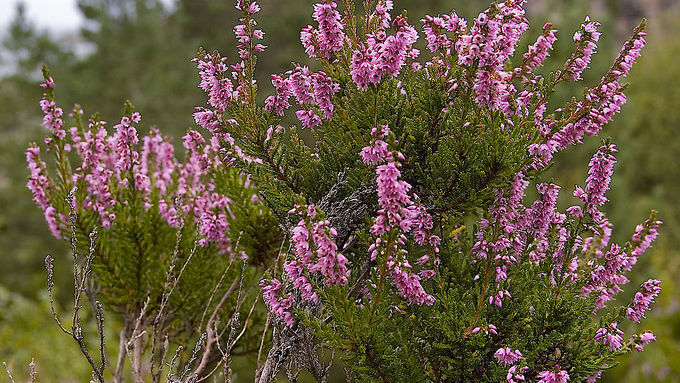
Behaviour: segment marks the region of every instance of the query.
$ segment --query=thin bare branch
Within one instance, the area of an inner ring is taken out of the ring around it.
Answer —
[[[47,274],[48,287],[47,287],[50,305],[52,315],[61,330],[69,336],[73,336],[73,333],[67,330],[62,324],[56,312],[52,289],[53,289],[54,283],[53,279],[54,277],[54,271],[53,266],[54,258],[48,254],[45,259],[45,266]]]
[[[3,365],[11,383],[15,383],[15,382],[10,371],[8,366],[6,362],[3,361]]]
[[[195,362],[198,357],[198,354],[202,348],[207,338],[207,335],[204,331],[199,338],[196,343],[191,356],[187,362],[179,378],[180,380],[184,380],[184,379],[189,372],[192,364]]]
[[[36,377],[35,362],[33,357],[31,361],[29,364],[29,369],[30,381],[31,383],[35,383],[36,381]]]
[[[146,334],[146,330],[142,330],[143,326],[144,317],[147,311],[150,300],[150,296],[148,296],[140,310],[136,320],[130,337],[125,346],[128,357],[130,361],[133,375],[136,382],[143,382],[141,370],[141,347],[142,337]],[[130,352],[131,346],[134,346],[133,353]]]
[[[183,349],[183,345],[179,345],[174,354],[170,362],[166,364],[169,368],[169,371],[167,377],[166,375],[166,379],[169,383],[170,382],[174,381],[174,376],[173,369],[178,358],[180,354]]]

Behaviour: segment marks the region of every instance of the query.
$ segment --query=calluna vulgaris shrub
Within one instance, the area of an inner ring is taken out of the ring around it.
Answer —
[[[148,136],[139,137],[140,114],[128,104],[124,117],[109,130],[96,114],[85,123],[77,106],[68,123],[54,100],[54,82],[47,72],[41,105],[49,135],[42,146],[32,145],[26,153],[31,175],[28,185],[54,236],[72,239],[74,246],[88,246],[88,233],[101,227],[91,260],[97,299],[124,318],[118,370],[129,352],[137,381],[148,373],[132,359],[151,352],[151,376],[158,381],[168,347],[199,338],[193,353],[176,351],[187,368],[169,373],[169,381],[201,381],[231,360],[228,351],[258,352],[257,381],[271,381],[281,369],[293,375],[302,368],[321,381],[331,372],[323,363],[334,350],[334,359],[343,359],[347,376],[358,381],[482,381],[593,382],[621,356],[656,339],[651,331],[625,335],[622,321],[640,322],[660,291],[660,281],[648,279],[628,305],[615,307],[610,303],[628,281],[626,275],[655,239],[660,223],[653,212],[624,245],[610,242],[613,227],[603,212],[618,148],[606,139],[592,158],[586,183],[575,187],[569,208],[558,209],[560,186],[540,180],[555,154],[597,134],[626,103],[622,82],[645,43],[644,23],[637,27],[599,83],[585,91],[584,97],[551,111],[549,101],[556,88],[580,80],[597,48],[599,24],[587,18],[573,35],[574,51],[562,68],[548,74],[540,70],[559,34],[549,22],[526,52],[515,53],[521,36],[529,27],[522,1],[495,3],[470,22],[451,12],[410,23],[405,13],[394,15],[392,0],[365,1],[365,16],[355,17],[354,1],[315,3],[313,21],[299,36],[307,54],[317,60],[313,67],[294,64],[288,71],[270,76],[274,91],[260,104],[254,73],[258,55],[267,48],[255,18],[260,9],[256,2],[240,0],[241,23],[234,28],[240,57],[234,61],[200,49],[195,61],[208,102],[193,113],[201,130],[183,136],[184,160],[177,160],[171,140],[153,128]],[[214,310],[212,326],[204,327],[207,309]],[[48,165],[39,158],[47,152],[55,159]],[[245,323],[237,339],[233,335],[236,323]],[[536,188],[534,201],[525,196],[525,190]],[[167,295],[168,280],[178,291]],[[300,126],[284,126],[297,118]],[[233,316],[247,313],[245,322]]]

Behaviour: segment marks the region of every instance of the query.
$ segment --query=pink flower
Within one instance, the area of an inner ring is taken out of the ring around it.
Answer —
[[[641,285],[640,291],[635,294],[633,301],[626,310],[626,317],[634,322],[639,322],[655,299],[661,291],[660,280],[650,279]]]
[[[525,381],[524,372],[529,369],[527,368],[529,367],[523,367],[519,368],[516,366],[511,366],[508,370],[508,372],[506,376],[506,379],[508,383],[514,383],[523,382]]]
[[[601,377],[602,373],[601,369],[600,371],[597,371],[591,375],[586,378],[586,382],[589,383],[594,383]]]
[[[221,57],[217,51],[213,55],[207,54],[202,58],[196,58],[192,60],[197,66],[201,80],[199,87],[209,95],[208,103],[219,116],[225,111],[232,101],[239,97],[239,92],[234,89],[231,81],[227,76],[229,68],[225,63],[226,58]]]
[[[573,81],[577,81],[581,79],[581,75],[590,63],[592,55],[596,52],[597,43],[601,34],[597,29],[600,25],[599,23],[590,21],[590,17],[586,17],[585,22],[581,25],[581,29],[575,33],[573,39],[577,46],[577,50],[567,63],[566,70],[570,75]]]
[[[613,172],[613,166],[616,162],[616,158],[612,155],[618,152],[615,145],[610,144],[601,146],[597,153],[593,157],[590,162],[589,176],[586,180],[586,187],[584,191],[577,187],[575,195],[581,199],[586,206],[586,210],[592,215],[596,222],[601,220],[603,215],[597,208],[605,204],[609,200],[605,197],[605,193],[609,188]]]
[[[344,26],[342,22],[342,18],[336,9],[337,5],[335,1],[325,3],[318,3],[314,5],[313,19],[319,24],[316,41],[318,48],[318,52],[326,59],[330,59],[334,53],[342,50],[346,37],[343,30]]]
[[[434,52],[441,49],[444,50],[446,56],[450,55],[452,46],[454,41],[447,36],[446,32],[452,32],[459,35],[466,29],[466,20],[460,17],[454,12],[448,15],[439,15],[435,17],[428,15],[419,21],[423,24],[423,31],[428,44],[427,46],[430,51]]]
[[[270,311],[282,320],[287,326],[292,327],[294,323],[290,309],[293,302],[293,296],[289,294],[286,298],[279,298],[278,293],[282,286],[280,281],[276,279],[273,279],[269,281],[262,280],[259,284],[263,291],[264,300]]]
[[[66,138],[66,131],[63,129],[64,123],[61,117],[63,115],[63,111],[61,108],[57,107],[54,101],[48,99],[44,99],[39,102],[44,115],[42,125],[53,133],[56,138],[61,139]]]
[[[312,128],[316,126],[321,125],[322,121],[320,117],[315,114],[313,110],[296,110],[296,115],[301,122],[303,127],[308,128]]]
[[[290,107],[288,100],[292,93],[288,79],[285,79],[278,75],[271,75],[272,80],[271,82],[275,89],[275,95],[268,97],[265,101],[265,109],[270,112],[275,111],[279,116],[283,116],[286,109]]]
[[[617,323],[612,323],[606,328],[602,328],[598,329],[596,335],[594,339],[604,344],[608,344],[608,347],[610,351],[616,350],[622,347],[622,343],[623,339],[621,336],[624,332],[617,328]]]
[[[337,236],[337,232],[329,226],[329,221],[318,219],[315,205],[303,206],[297,205],[288,213],[292,214],[297,213],[303,217],[291,231],[291,241],[294,252],[294,259],[285,264],[284,268],[293,285],[305,299],[317,302],[318,296],[308,276],[318,272],[324,277],[326,285],[346,285],[349,277],[348,260],[339,251],[332,237]]]
[[[333,117],[334,106],[332,102],[332,96],[339,91],[339,84],[335,83],[323,72],[310,73],[309,67],[297,65],[294,71],[287,72],[288,78],[278,75],[272,75],[272,82],[276,93],[265,100],[265,109],[270,112],[276,112],[279,116],[283,116],[285,110],[290,107],[289,98],[293,96],[300,107],[305,108],[296,111],[296,115],[304,127],[311,128],[320,125],[323,120],[312,110],[308,107],[315,106],[321,110],[323,119],[329,120]]]
[[[644,350],[645,345],[653,341],[657,340],[653,333],[650,331],[646,331],[644,332],[634,339],[635,340],[635,344],[634,346],[636,350],[640,352]]]
[[[556,34],[557,30],[553,29],[551,23],[546,23],[543,28],[543,34],[537,38],[536,42],[528,48],[528,52],[524,54],[523,59],[524,64],[522,68],[528,72],[532,72],[532,70],[542,65],[545,60],[549,55],[549,53],[557,39]]]
[[[372,132],[374,139],[370,146],[364,147],[360,154],[365,163],[371,165],[380,164],[376,168],[376,180],[379,206],[378,215],[369,231],[376,237],[375,242],[368,249],[371,259],[375,260],[380,253],[387,256],[380,262],[386,262],[393,283],[399,294],[405,298],[411,303],[421,305],[425,304],[430,305],[434,302],[434,297],[426,292],[421,284],[421,280],[431,278],[434,274],[434,270],[423,270],[418,274],[411,272],[411,266],[407,258],[407,251],[398,247],[405,245],[407,238],[405,234],[412,234],[415,243],[421,246],[431,246],[434,251],[438,253],[440,238],[430,233],[433,226],[432,218],[423,206],[418,204],[415,196],[410,193],[411,185],[400,179],[401,175],[398,159],[404,159],[401,153],[394,151],[390,152],[387,143],[381,139],[387,137],[389,130],[389,126],[383,125],[380,129],[374,128]],[[392,243],[387,243],[385,235],[396,230],[399,234],[397,240]],[[423,264],[429,260],[429,256],[419,258],[418,263]]]
[[[539,383],[564,383],[568,382],[570,378],[566,370],[559,370],[559,366],[555,366],[555,370],[545,371],[541,371],[538,375],[539,379],[540,377]]]
[[[395,35],[386,36],[382,30],[377,35],[367,35],[366,41],[360,45],[359,49],[354,50],[350,67],[350,74],[357,87],[361,90],[366,90],[369,84],[378,84],[385,74],[392,77],[396,77],[406,63],[407,59],[416,57],[417,53],[413,46],[418,37],[416,30],[408,24],[404,17],[399,16],[394,20],[393,25],[396,31]]]
[[[519,350],[514,350],[514,351],[507,347],[503,348],[499,348],[494,355],[497,359],[499,363],[509,364],[513,364],[523,356]]]

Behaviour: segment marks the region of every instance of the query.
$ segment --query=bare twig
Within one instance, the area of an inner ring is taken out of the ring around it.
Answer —
[[[104,323],[104,313],[102,304],[98,301],[95,301],[96,314],[97,330],[99,336],[100,348],[99,347],[101,362],[99,369],[103,372],[105,368],[107,363],[105,346]]]
[[[213,328],[218,314],[222,306],[235,290],[237,285],[238,280],[235,279],[218,304],[214,309],[210,319],[208,320],[204,334],[206,335],[206,344],[200,362],[190,376],[190,379],[196,379],[201,372],[206,368],[210,358],[212,347],[217,341],[219,335],[215,329]]]
[[[179,378],[182,382],[189,372],[192,364],[195,362],[198,357],[198,354],[201,350],[207,338],[207,335],[204,331],[199,338],[196,343],[191,356],[187,362]]]
[[[259,371],[261,367],[261,357],[264,346],[265,341],[267,332],[271,322],[271,314],[268,314],[267,317],[263,331],[260,343],[258,350],[257,361],[257,366],[256,370]]]
[[[130,323],[126,320],[126,324],[120,332],[119,339],[119,351],[116,365],[116,369],[114,374],[113,381],[115,383],[123,383],[122,376],[124,367],[124,363],[127,353],[127,349],[126,347],[128,334],[130,330]]]
[[[29,365],[30,382],[33,383],[37,382],[36,381],[36,379],[35,362],[33,358],[32,358],[31,362]]]
[[[15,383],[15,382],[8,367],[7,363],[3,361],[3,365],[11,383]]]
[[[213,345],[217,343],[221,334],[216,331],[216,323],[217,317],[227,299],[232,295],[238,285],[238,294],[236,300],[236,306],[234,310],[234,315],[229,322],[233,325],[234,321],[238,321],[240,307],[243,302],[242,296],[243,282],[248,262],[244,260],[240,275],[238,280],[235,279],[222,297],[220,301],[215,307],[205,327],[205,332],[207,339],[204,351],[200,363],[192,373],[189,380],[193,380],[202,381],[206,379],[215,372],[217,368],[213,369],[209,374],[197,380],[199,375],[205,370],[211,355]],[[236,341],[231,341],[231,333],[227,349],[227,354],[231,352],[236,343],[241,337],[245,331],[248,322],[246,322],[241,333],[236,339]],[[258,300],[256,297],[255,303],[252,307],[248,315],[248,320],[250,317]],[[224,354],[222,360],[228,362],[229,358],[228,355],[225,360]]]
[[[104,383],[103,372],[106,365],[105,348],[103,332],[103,310],[100,305],[95,311],[98,323],[97,327],[100,332],[100,352],[102,359],[99,367],[95,364],[86,346],[82,332],[83,332],[79,312],[82,307],[80,303],[82,294],[86,289],[91,271],[91,264],[94,258],[94,253],[97,234],[96,226],[89,235],[90,243],[88,253],[82,265],[79,257],[77,247],[76,227],[77,215],[74,204],[74,195],[78,188],[73,188],[65,199],[69,209],[69,213],[71,233],[70,239],[73,261],[74,293],[72,322],[70,331],[63,326],[56,312],[52,291],[54,284],[53,256],[48,255],[45,259],[45,265],[47,273],[48,285],[48,291],[51,309],[53,317],[62,331],[72,337],[79,346],[81,352],[85,357],[92,368],[93,378],[100,383]]]
[[[47,287],[50,304],[52,315],[61,330],[69,336],[73,336],[73,334],[64,327],[61,322],[56,312],[52,289],[54,285],[54,271],[53,266],[54,258],[48,254],[45,259],[45,266],[47,274],[48,287]]]
[[[208,310],[214,297],[221,286],[223,281],[231,267],[233,263],[233,257],[229,263],[227,267],[221,276],[218,282],[214,288],[205,306],[205,308],[201,317],[199,328],[203,328],[204,320]],[[238,238],[234,250],[235,254],[238,250],[243,231],[241,231]]]
[[[163,316],[165,308],[173,291],[179,279],[174,277],[173,272],[180,254],[182,234],[184,226],[184,219],[179,219],[180,225],[176,233],[176,240],[175,245],[168,269],[166,273],[166,279],[161,296],[161,304],[152,324],[151,349],[151,368],[152,382],[157,383],[160,381],[160,377],[163,367],[164,360],[160,358],[156,367],[155,361],[157,350],[157,345],[160,329],[163,323]],[[194,243],[194,250],[197,244]],[[185,265],[191,257],[190,255]],[[179,203],[176,199],[175,204]],[[164,354],[163,350],[161,353]]]
[[[183,345],[179,345],[174,354],[170,362],[166,364],[168,366],[169,370],[168,374],[165,379],[169,382],[171,382],[175,381],[174,376],[173,369],[178,358],[180,354],[183,349]]]
[[[133,375],[136,382],[143,382],[141,370],[141,345],[142,337],[146,334],[146,330],[142,330],[143,326],[144,317],[147,311],[150,300],[150,296],[149,296],[139,311],[136,321],[129,339],[126,343],[125,346],[128,357],[130,361]],[[131,346],[134,346],[132,354],[130,351]]]

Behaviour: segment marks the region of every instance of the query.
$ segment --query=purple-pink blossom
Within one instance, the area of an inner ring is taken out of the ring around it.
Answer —
[[[334,53],[340,51],[343,47],[346,37],[344,33],[344,27],[340,13],[336,10],[337,6],[336,1],[331,1],[327,3],[318,3],[314,5],[313,19],[318,23],[317,37],[315,41],[317,46],[314,52],[318,52],[326,59],[330,59]]]
[[[586,185],[585,190],[577,186],[574,195],[583,201],[587,210],[596,222],[603,218],[603,213],[599,211],[599,207],[605,204],[608,200],[605,196],[606,191],[609,189],[613,172],[613,167],[616,162],[614,154],[618,152],[615,145],[610,144],[601,146],[589,163],[590,167],[586,181]]]
[[[656,298],[661,290],[660,281],[655,279],[649,279],[640,286],[640,291],[636,293],[630,305],[626,310],[626,317],[634,322],[639,322]]]
[[[290,213],[297,213],[303,217],[291,231],[291,241],[293,245],[296,262],[302,266],[310,273],[319,273],[324,277],[326,285],[344,285],[348,282],[349,272],[347,265],[348,259],[339,252],[333,237],[337,236],[337,232],[332,228],[327,220],[318,219],[315,205],[303,206],[296,206]]]
[[[523,59],[523,65],[521,69],[527,72],[531,72],[538,67],[542,65],[545,60],[549,55],[553,45],[557,40],[556,34],[557,30],[552,28],[552,24],[546,23],[543,28],[543,34],[539,36],[534,44],[529,47],[527,53],[524,54]]]
[[[522,367],[518,368],[518,366],[511,366],[508,370],[506,377],[506,379],[508,383],[513,383],[524,382],[525,378],[524,374],[528,369],[528,367]]]
[[[634,343],[634,348],[639,352],[643,351],[645,346],[649,343],[657,340],[654,334],[650,331],[644,331],[644,332],[640,334],[641,335],[633,337]]]
[[[621,335],[625,334],[617,327],[617,323],[612,323],[605,328],[601,328],[596,331],[595,339],[603,344],[608,345],[609,350],[612,351],[617,350],[622,347],[623,343],[623,339]]]
[[[265,100],[265,110],[276,113],[280,116],[284,116],[284,111],[290,107],[289,98],[293,96],[301,109],[295,112],[303,127],[312,128],[321,124],[323,119],[328,121],[333,117],[334,106],[332,102],[333,95],[339,91],[339,85],[323,72],[310,72],[309,67],[297,65],[294,71],[289,71],[282,75],[271,75],[272,81],[276,93]],[[315,108],[321,110],[321,117],[316,113]]]
[[[259,285],[262,288],[264,300],[270,311],[283,321],[287,326],[292,327],[294,323],[292,315],[290,311],[294,298],[293,295],[289,294],[284,298],[280,298],[278,295],[282,287],[281,281],[274,279],[268,281],[264,280],[260,281]]]
[[[360,44],[359,48],[354,50],[350,66],[350,74],[353,81],[360,90],[366,90],[370,84],[377,84],[381,82],[384,75],[396,77],[409,59],[417,57],[419,52],[412,47],[418,38],[418,34],[414,27],[409,25],[405,17],[399,16],[391,23],[395,30],[395,35],[386,35],[385,31],[381,29],[375,33],[367,35],[366,41]]]
[[[537,383],[565,383],[570,380],[570,376],[566,370],[560,370],[559,366],[555,366],[555,370],[547,370],[539,372],[538,376],[540,379]]]
[[[577,44],[577,49],[567,63],[566,71],[570,76],[573,81],[577,81],[581,79],[581,75],[590,63],[592,56],[596,51],[598,41],[601,34],[598,30],[600,24],[596,22],[590,21],[590,17],[586,17],[585,22],[581,26],[580,30],[576,32],[573,37],[574,42]]]
[[[507,347],[503,348],[499,348],[494,354],[497,359],[499,363],[508,364],[513,364],[523,356],[519,350],[514,350],[514,351]]]
[[[433,270],[426,270],[419,274],[412,271],[412,267],[407,258],[408,252],[401,247],[407,242],[406,234],[411,234],[416,244],[430,247],[435,253],[439,251],[440,238],[431,233],[433,226],[432,218],[423,206],[417,203],[417,198],[410,193],[411,186],[408,182],[401,180],[400,161],[404,159],[402,154],[397,151],[390,151],[389,146],[384,140],[389,134],[389,126],[383,125],[380,129],[374,128],[372,132],[373,139],[370,145],[362,149],[360,155],[365,164],[376,165],[378,203],[380,208],[370,231],[376,238],[374,243],[368,249],[371,259],[375,260],[381,253],[385,258],[380,261],[385,262],[393,283],[398,293],[412,303],[420,305],[426,304],[431,305],[434,301],[434,297],[426,292],[421,284],[421,280],[433,277]],[[391,243],[387,237],[393,233],[398,233]],[[419,262],[426,263],[429,258],[420,257]]]

